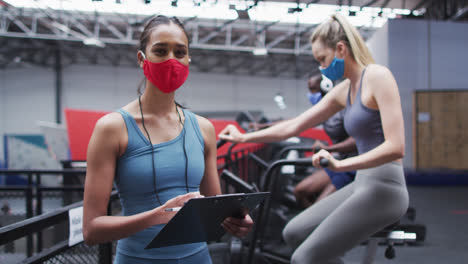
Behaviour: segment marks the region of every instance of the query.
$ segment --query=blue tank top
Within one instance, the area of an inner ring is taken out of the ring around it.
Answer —
[[[189,192],[199,191],[199,186],[204,174],[204,140],[195,115],[187,110],[183,110],[185,120],[182,132],[175,138],[169,141],[153,145],[156,175],[156,185],[159,198],[162,204],[176,196],[187,193],[185,175],[185,158],[183,146],[185,136],[185,145],[188,161],[188,167],[187,171]],[[125,122],[128,133],[128,142],[127,149],[117,162],[115,179],[124,216],[132,215],[147,211],[159,206],[155,192],[151,162],[151,148],[149,141],[139,128],[134,118],[126,110],[120,109],[116,111],[121,114]],[[207,247],[206,243],[195,243],[145,250],[146,245],[160,232],[164,225],[153,226],[128,237],[118,241],[117,251],[125,255],[151,259],[179,259],[196,253]]]
[[[370,109],[363,104],[361,100],[361,96],[362,84],[365,71],[364,68],[361,78],[361,82],[354,102],[351,106],[350,99],[350,95],[351,87],[349,88],[345,114],[344,119],[344,126],[349,135],[355,139],[359,155],[367,152],[384,142],[384,137],[381,120],[380,113],[378,110]]]

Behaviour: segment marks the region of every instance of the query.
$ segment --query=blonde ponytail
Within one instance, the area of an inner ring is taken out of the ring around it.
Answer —
[[[319,25],[310,38],[311,43],[320,40],[327,46],[335,50],[337,42],[342,41],[347,45],[351,52],[351,55],[356,62],[362,66],[366,66],[375,62],[370,52],[361,36],[355,27],[350,24],[341,14],[333,14],[331,19]]]

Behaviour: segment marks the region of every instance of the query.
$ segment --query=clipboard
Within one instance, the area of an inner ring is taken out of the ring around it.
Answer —
[[[220,239],[226,232],[221,224],[226,217],[241,217],[245,214],[253,210],[264,200],[271,194],[269,192],[245,193],[220,195],[210,197],[194,198],[189,200],[152,240],[144,249],[157,248],[189,243],[216,241]]]

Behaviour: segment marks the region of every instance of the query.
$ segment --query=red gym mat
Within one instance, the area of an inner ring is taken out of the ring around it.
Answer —
[[[110,112],[96,111],[83,110],[73,109],[65,109],[65,115],[69,140],[71,156],[71,160],[86,160],[87,149],[88,145],[90,139],[96,123],[101,117],[105,115]]]

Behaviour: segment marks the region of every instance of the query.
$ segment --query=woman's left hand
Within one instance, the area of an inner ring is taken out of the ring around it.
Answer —
[[[253,221],[248,213],[243,218],[229,217],[225,219],[221,225],[227,232],[235,236],[240,238],[243,237],[249,233],[253,226]]]
[[[312,156],[312,160],[313,166],[317,168],[321,168],[320,164],[320,160],[323,159],[324,159],[328,160],[328,164],[327,168],[334,171],[338,171],[339,169],[339,160],[335,159],[329,152],[323,149],[320,150],[320,151],[316,153]]]

